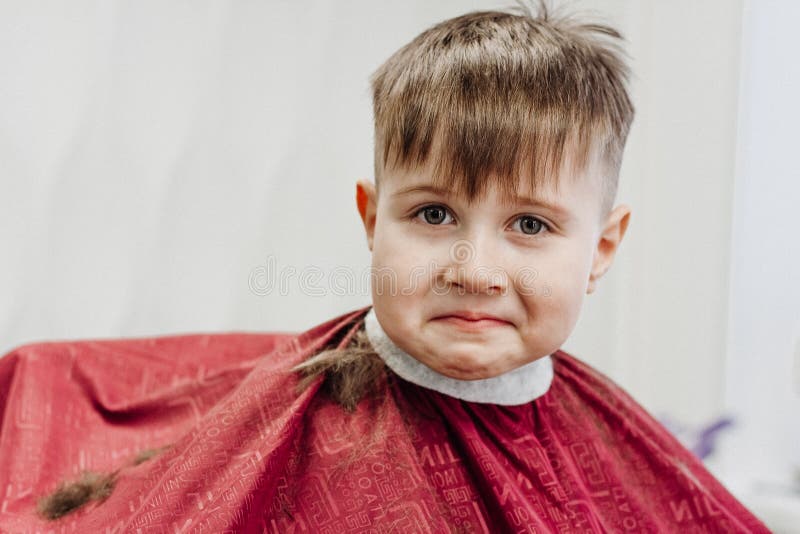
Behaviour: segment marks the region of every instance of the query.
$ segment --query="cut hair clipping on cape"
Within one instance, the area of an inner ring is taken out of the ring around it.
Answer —
[[[92,472],[84,472],[78,480],[71,482],[62,482],[53,493],[39,500],[37,510],[42,517],[49,520],[56,520],[82,507],[92,501],[102,502],[110,495],[114,488],[116,481],[116,472],[108,474]]]
[[[69,482],[61,482],[53,493],[39,499],[37,506],[37,513],[46,520],[56,520],[77,510],[91,502],[101,503],[109,497],[114,489],[120,469],[109,473],[101,473],[90,471],[83,472],[79,479]],[[168,449],[170,445],[158,448],[146,449],[139,452],[125,467],[131,467],[139,465],[155,457]]]
[[[296,366],[293,370],[302,376],[298,384],[298,391],[303,391],[320,376],[324,377],[322,387],[330,399],[337,403],[347,412],[353,412],[361,399],[374,394],[379,390],[379,386],[386,376],[385,363],[376,354],[362,326],[354,335],[346,347],[325,350]]]

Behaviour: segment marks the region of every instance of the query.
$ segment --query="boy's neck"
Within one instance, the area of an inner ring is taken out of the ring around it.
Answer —
[[[365,317],[365,329],[368,337],[376,352],[393,372],[402,378],[419,386],[439,392],[452,397],[471,402],[505,405],[518,405],[528,403],[545,394],[549,389],[553,376],[552,362],[549,355],[495,377],[475,380],[461,380],[442,375],[420,362],[396,345],[387,335],[378,321],[373,307]]]

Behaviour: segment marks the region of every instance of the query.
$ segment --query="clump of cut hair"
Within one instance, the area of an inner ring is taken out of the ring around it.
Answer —
[[[146,449],[139,452],[133,459],[131,463],[134,467],[135,466],[139,465],[151,459],[167,450],[171,445],[167,445],[159,448]]]
[[[362,328],[355,332],[346,347],[326,349],[298,365],[293,370],[302,376],[297,386],[299,391],[304,390],[319,377],[324,376],[322,388],[329,398],[349,412],[353,412],[361,399],[375,395],[380,389],[386,378],[386,370],[385,363],[375,352],[364,329]]]
[[[60,518],[82,507],[92,501],[102,502],[111,494],[116,482],[116,472],[107,474],[92,472],[84,472],[77,481],[61,483],[53,493],[43,498],[38,502],[37,509],[40,515],[46,519],[53,520]]]
[[[120,469],[107,473],[101,473],[90,471],[83,472],[77,480],[69,482],[63,482],[50,494],[40,499],[37,504],[37,513],[46,520],[56,520],[75,511],[92,502],[102,503],[110,496],[114,489]],[[134,466],[142,464],[168,449],[169,445],[162,447],[140,451],[126,466]]]
[[[408,171],[431,165],[434,186],[447,189],[472,201],[492,185],[508,200],[518,193],[519,176],[528,177],[532,194],[545,184],[557,188],[560,174],[578,176],[594,158],[602,164],[603,209],[607,211],[614,200],[624,146],[635,111],[626,89],[629,72],[620,43],[624,40],[620,33],[607,25],[551,14],[542,0],[536,14],[524,6],[510,12],[493,11],[473,12],[435,24],[391,56],[372,76],[375,135],[375,178],[377,187],[384,169]]]

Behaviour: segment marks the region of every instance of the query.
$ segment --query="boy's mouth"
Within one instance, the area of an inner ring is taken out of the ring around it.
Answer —
[[[469,311],[455,311],[435,317],[433,320],[439,322],[451,325],[461,329],[470,331],[507,326],[513,325],[510,322],[497,316],[485,313]]]

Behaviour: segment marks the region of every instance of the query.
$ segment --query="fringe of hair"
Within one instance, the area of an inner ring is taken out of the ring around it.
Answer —
[[[353,412],[361,399],[375,395],[387,377],[385,363],[375,352],[364,329],[360,328],[352,337],[348,345],[344,347],[324,350],[295,367],[293,371],[300,373],[301,378],[298,384],[298,391],[306,390],[319,376],[325,376],[322,388],[330,398],[348,412]]]

